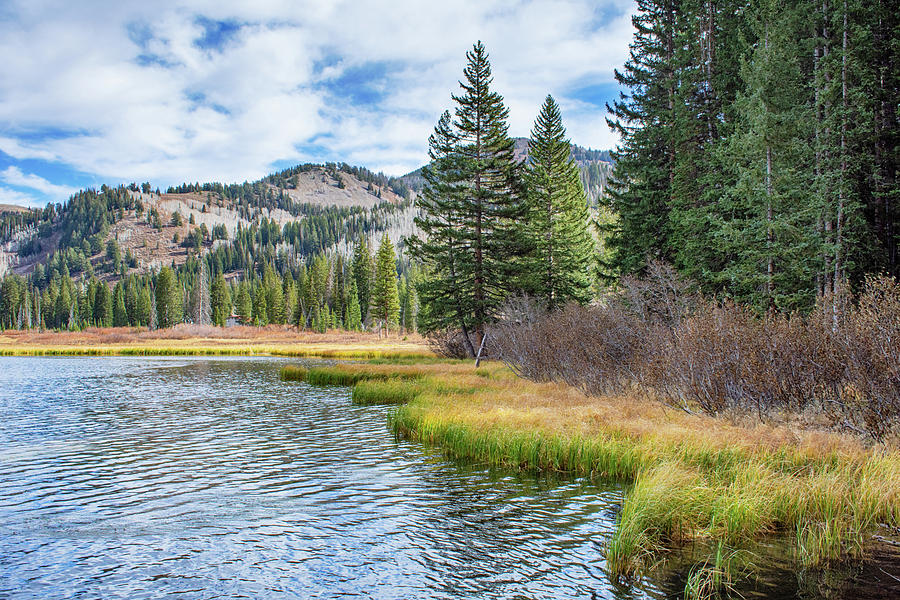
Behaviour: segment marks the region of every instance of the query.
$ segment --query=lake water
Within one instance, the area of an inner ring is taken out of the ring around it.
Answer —
[[[615,585],[607,575],[601,549],[614,528],[623,488],[589,481],[514,473],[452,462],[419,444],[395,440],[386,425],[388,407],[352,407],[348,388],[317,388],[278,380],[279,359],[166,359],[124,358],[0,358],[0,598],[487,598],[657,598],[681,595],[684,573],[675,570],[628,585]],[[851,593],[855,599],[892,597],[883,577],[872,584],[876,563],[848,572],[829,573],[836,583],[822,583],[774,565],[743,594],[750,596],[824,598],[834,590]]]

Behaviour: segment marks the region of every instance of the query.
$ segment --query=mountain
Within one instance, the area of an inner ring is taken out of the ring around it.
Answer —
[[[28,208],[17,205],[5,204],[0,203],[0,213],[25,213],[30,212]]]
[[[414,231],[414,196],[424,183],[421,168],[398,179],[343,163],[301,164],[248,183],[226,185],[219,183],[187,183],[161,191],[147,183],[82,190],[65,202],[37,209],[0,205],[0,277],[8,272],[27,276],[38,270],[85,274],[112,282],[130,273],[141,273],[167,265],[181,265],[198,253],[218,252],[233,270],[258,268],[264,261],[295,265],[318,253],[348,254],[362,237],[377,238],[385,231],[395,244]],[[572,145],[572,156],[580,168],[582,182],[592,206],[601,198],[613,165],[610,153]],[[528,161],[528,138],[515,138],[516,158]]]
[[[599,200],[603,196],[608,179],[612,172],[614,162],[608,150],[595,150],[572,144],[571,149],[572,156],[580,170],[582,183],[591,206],[596,206]],[[421,173],[423,166],[399,178],[410,188],[417,192],[421,190],[425,183]],[[528,162],[528,154],[529,138],[523,137],[515,137],[514,154],[517,161]]]
[[[412,231],[414,193],[399,179],[345,164],[300,164],[251,183],[224,185],[220,183],[184,184],[162,192],[148,183],[79,191],[63,204],[50,205],[42,209],[0,211],[0,276],[9,271],[28,276],[41,264],[44,269],[51,261],[64,262],[69,273],[89,273],[105,280],[117,280],[121,275],[185,262],[192,252],[212,251],[231,241],[231,251],[248,251],[247,244],[252,244],[251,257],[297,262],[316,253],[339,252],[346,255],[361,236],[379,236],[386,231],[394,242]],[[108,268],[112,262],[125,266],[124,270]],[[252,232],[251,237],[244,233],[241,242],[235,243],[241,232]],[[115,261],[115,253],[121,254],[121,261]]]

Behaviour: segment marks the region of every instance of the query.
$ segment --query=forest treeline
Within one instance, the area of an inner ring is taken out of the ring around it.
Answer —
[[[584,302],[603,295],[602,286],[591,289],[582,258],[597,262],[597,278],[614,288],[622,276],[643,275],[651,261],[667,262],[711,299],[734,301],[755,311],[808,314],[822,298],[860,290],[868,274],[900,275],[898,251],[900,200],[898,196],[900,76],[897,11],[887,2],[784,2],[776,0],[679,2],[672,0],[639,0],[633,22],[635,30],[628,61],[615,75],[624,92],[609,108],[609,123],[621,135],[612,181],[591,240],[583,239],[583,213],[576,213],[568,196],[584,197],[583,185],[569,181],[564,151],[547,150],[543,166],[531,160],[562,126],[558,114],[548,129],[549,107],[544,107],[532,133],[529,164],[516,166],[510,159],[506,106],[491,86],[490,65],[480,41],[470,53],[453,111],[444,114],[430,139],[430,165],[423,170],[425,185],[419,198],[421,239],[411,240],[412,255],[423,264],[425,276],[420,289],[425,332],[460,332],[459,344],[472,354],[488,324],[504,316],[505,301],[526,294],[540,299],[549,311],[570,301]]]
[[[415,331],[418,306],[415,289],[416,270],[398,258],[392,242],[384,235],[374,254],[365,238],[358,243],[348,261],[340,254],[317,254],[299,262],[250,262],[228,279],[224,276],[250,254],[232,251],[241,248],[241,236],[233,244],[202,255],[192,252],[185,264],[175,268],[166,266],[154,273],[123,275],[113,286],[95,276],[73,278],[61,253],[45,269],[40,265],[28,278],[8,273],[0,282],[0,328],[83,329],[89,327],[132,327],[165,328],[184,322],[225,326],[232,315],[237,322],[250,325],[287,324],[324,333],[325,329]],[[112,242],[109,261],[117,260]]]
[[[400,258],[393,265],[401,313],[381,310],[381,321],[369,316],[369,296],[361,267],[356,266],[361,292],[352,292],[344,274],[345,266],[336,246],[356,248],[355,256],[367,249],[371,239],[389,227],[396,214],[409,206],[382,200],[372,208],[325,206],[297,203],[282,192],[276,192],[264,182],[226,186],[219,184],[183,184],[169,193],[201,193],[201,212],[211,211],[214,206],[229,206],[252,220],[248,227],[241,222],[231,235],[223,224],[209,229],[203,224],[195,226],[192,216],[189,223],[176,211],[165,224],[161,215],[141,194],[160,194],[147,183],[78,191],[63,204],[49,204],[45,209],[0,215],[0,242],[19,238],[18,251],[23,257],[41,252],[43,244],[55,244],[55,250],[26,277],[9,274],[0,281],[0,328],[78,329],[93,326],[169,326],[184,321],[222,324],[234,312],[241,323],[291,323],[304,328],[402,326],[414,330],[415,301],[408,260]],[[160,267],[145,273],[136,272],[139,263],[130,250],[122,251],[110,228],[129,215],[160,231],[167,225],[187,225],[190,232],[178,241],[189,257],[183,265],[167,267],[172,276],[171,293],[159,291]],[[393,179],[360,168],[331,164],[323,166],[332,177],[343,171],[367,182],[374,197],[380,197],[381,185],[408,194],[409,190]],[[281,225],[260,211],[279,208],[298,218]],[[200,311],[198,284],[202,280],[216,310]],[[271,177],[310,171],[317,165],[305,165]],[[165,300],[165,319],[156,308],[159,292]],[[267,288],[265,310],[257,297],[261,288]],[[359,315],[347,311],[356,295]],[[251,297],[249,313],[245,297]]]
[[[608,275],[643,274],[649,259],[668,261],[709,294],[730,298],[761,310],[810,311],[817,297],[836,292],[846,280],[857,289],[868,272],[900,275],[898,248],[900,205],[897,178],[900,161],[900,73],[897,6],[886,1],[826,0],[787,2],[776,0],[718,0],[712,1],[638,0],[629,59],[615,77],[626,92],[611,106],[609,123],[621,134],[610,206],[617,219],[606,228],[611,253],[603,257]]]

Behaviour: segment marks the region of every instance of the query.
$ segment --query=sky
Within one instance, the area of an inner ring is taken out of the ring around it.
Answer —
[[[546,94],[552,94],[560,104],[571,141],[595,149],[613,148],[618,140],[607,126],[605,104],[619,94],[612,71],[624,63],[631,35],[632,1],[400,0],[260,0],[118,1],[0,0],[0,202],[34,206],[63,201],[80,188],[148,181],[161,189],[183,182],[243,182],[302,162],[345,162],[394,175],[407,173],[427,161],[427,139],[443,110],[452,109],[451,93],[457,93],[467,51],[481,39],[489,52],[496,89],[510,109],[510,135],[527,137]]]

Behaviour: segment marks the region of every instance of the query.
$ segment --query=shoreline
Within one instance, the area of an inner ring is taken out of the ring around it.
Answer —
[[[0,356],[267,356],[363,359],[395,358],[430,359],[435,357],[422,338],[416,334],[401,336],[380,337],[375,333],[335,331],[324,333],[298,332],[296,328],[273,326],[264,328],[246,327],[221,328],[209,326],[180,326],[172,329],[149,331],[144,328],[122,328],[90,329],[79,332],[44,332],[10,331],[0,332]]]
[[[638,577],[652,568],[666,552],[700,540],[711,546],[711,554],[692,574],[686,591],[727,587],[747,566],[734,558],[754,543],[779,535],[786,539],[797,566],[811,570],[847,560],[864,560],[880,542],[877,536],[900,537],[900,448],[868,445],[851,435],[772,424],[736,424],[722,419],[676,411],[637,394],[593,397],[560,383],[538,383],[520,379],[501,364],[489,362],[477,370],[469,363],[446,361],[427,364],[342,364],[332,367],[284,367],[281,379],[306,381],[314,385],[350,385],[354,404],[398,404],[389,421],[395,434],[441,449],[448,456],[500,467],[579,474],[628,484],[618,527],[606,546],[607,563],[614,578]]]

